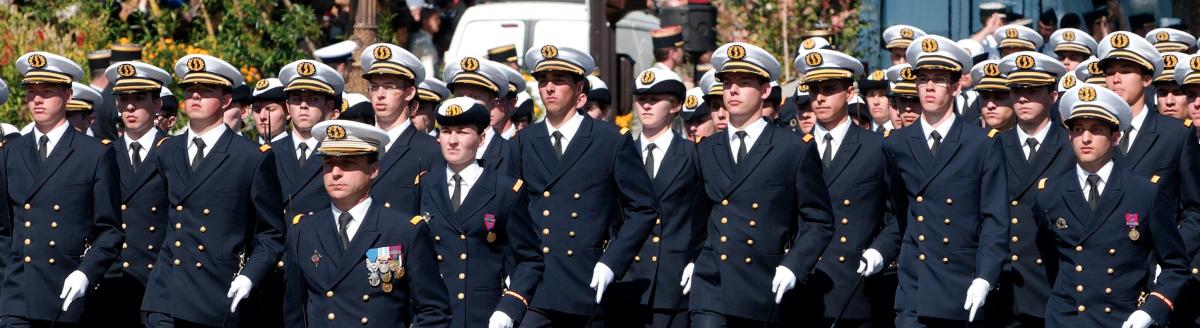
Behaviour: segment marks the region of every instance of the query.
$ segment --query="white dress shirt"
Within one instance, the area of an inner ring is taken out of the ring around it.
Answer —
[[[830,135],[834,138],[828,142],[832,142],[830,158],[832,159],[839,149],[851,125],[849,117],[847,116],[836,126],[831,130],[827,130],[820,124],[815,124],[814,126],[813,133],[818,144],[818,150],[821,156],[825,156],[822,152],[825,150],[825,135]]]
[[[201,138],[205,145],[203,152],[202,157],[207,157],[219,139],[228,128],[225,124],[217,124],[217,126],[202,134],[197,134],[189,125],[186,143],[188,157],[187,159],[189,163],[195,156],[197,148],[193,140],[197,136]]]
[[[1048,121],[1039,131],[1035,132],[1032,136],[1037,142],[1037,149],[1041,149],[1044,144],[1044,142],[1051,124],[1056,124],[1053,122]],[[1030,156],[1029,152],[1030,150],[1025,141],[1031,136],[1018,126],[1016,129],[1018,136],[1017,143],[1021,145],[1021,148],[1026,158]]]
[[[647,146],[654,143],[655,147],[652,151],[654,155],[654,162],[653,160],[654,170],[649,178],[653,179],[661,167],[662,161],[670,146],[675,137],[674,133],[669,128],[656,139],[652,139],[644,134],[640,134],[640,139],[641,147],[640,151],[643,163],[651,151]]]
[[[500,132],[500,136],[507,140],[507,139],[511,139],[517,133],[516,124],[509,124],[508,128],[501,133]]]
[[[476,162],[472,162],[471,164],[458,173],[462,180],[461,184],[460,201],[465,201],[469,192],[481,176],[483,172],[483,168]],[[452,198],[455,187],[453,176],[456,173],[447,165],[446,169],[447,191],[447,195]]]
[[[556,128],[551,125],[549,121],[546,121],[546,125],[552,146],[554,143],[554,139],[553,135],[556,131],[562,134],[561,146],[564,155],[571,141],[578,130],[583,120],[583,115],[579,113],[574,113],[572,118],[569,119],[565,122],[560,127]]]
[[[1149,107],[1144,106],[1141,112],[1137,115],[1132,118],[1131,122],[1131,129],[1127,133],[1129,134],[1128,141],[1129,148],[1131,148],[1139,134],[1140,129],[1148,118]]]
[[[316,149],[318,143],[316,139],[310,136],[311,137],[303,141],[298,134],[294,133],[291,136],[295,149],[294,148],[295,156],[299,162],[304,162],[307,158],[311,157],[313,153]],[[301,158],[300,145],[304,144],[308,146],[307,150],[304,154],[305,158]]]
[[[35,147],[40,144],[40,140],[43,135],[48,136],[47,149],[47,158],[51,155],[54,148],[70,126],[69,122],[63,121],[60,125],[56,126],[46,133],[43,133],[37,128],[32,129],[34,136]],[[41,149],[37,150],[41,152]]]
[[[390,139],[389,142],[385,147],[384,153],[390,150],[391,147],[399,138],[411,125],[411,120],[406,120],[401,124],[389,130],[385,130]],[[376,122],[376,127],[381,127]]]
[[[1102,195],[1106,184],[1111,174],[1114,165],[1111,160],[1103,166],[1099,171],[1095,173],[1100,179],[1097,184],[1098,191],[1098,195]],[[1077,164],[1077,177],[1079,182],[1082,187],[1082,192],[1086,201],[1087,196],[1091,191],[1087,181],[1088,176],[1092,174]]]
[[[153,129],[146,133],[140,138],[132,140],[129,134],[125,134],[123,137],[125,141],[128,152],[128,159],[132,164],[133,158],[133,149],[131,146],[133,142],[139,143],[140,147],[138,154],[144,163],[147,158],[150,147],[155,147],[154,140],[157,131]]]
[[[727,130],[727,136],[730,142],[731,150],[735,164],[737,161],[737,155],[741,143],[736,133],[739,131],[746,131],[747,134],[745,138],[746,152],[748,154],[758,138],[767,126],[766,120],[760,118],[748,126],[743,130],[730,125]]]
[[[937,131],[941,136],[942,140],[945,140],[952,126],[956,119],[956,115],[952,113],[946,113],[950,116],[936,128],[929,124],[923,115],[919,120],[928,146],[932,149],[933,143],[932,132]]]
[[[372,198],[369,197],[364,200],[350,209],[351,220],[348,224],[346,230],[348,240],[352,241],[372,202]],[[331,208],[333,216],[335,231],[340,228],[338,224],[338,217],[344,212],[331,203]]]
[[[489,146],[491,142],[497,134],[495,133],[494,129],[489,127],[484,129],[484,133],[483,140],[479,146],[476,152],[475,156],[477,160],[483,158],[484,154]]]

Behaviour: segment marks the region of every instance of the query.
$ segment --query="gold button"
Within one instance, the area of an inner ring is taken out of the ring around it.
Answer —
[[[574,218],[578,218],[578,214],[576,212],[572,212],[570,216],[572,217],[570,218],[576,219]]]
[[[126,249],[128,248],[128,244],[123,242],[121,247],[122,249]]]
[[[721,203],[723,206],[727,206],[729,203],[728,199],[723,199],[721,202]]]
[[[948,205],[952,205],[953,201],[951,198],[947,198],[946,200],[946,204]]]
[[[578,193],[574,193],[573,196],[573,198],[577,200],[581,198],[581,195]]]
[[[758,203],[754,202],[756,203],[752,203],[752,209],[758,209],[759,206]]]
[[[122,223],[121,225],[121,229],[124,230],[128,229],[126,228],[128,227],[126,223]]]
[[[26,263],[30,263],[32,260],[33,259],[29,256],[25,256],[27,257],[24,257],[24,262]]]
[[[154,268],[154,264],[148,264],[147,267],[148,270],[153,270]]]
[[[198,245],[197,248],[197,250],[201,252],[205,251],[205,246],[203,245]],[[282,261],[280,261],[279,263],[280,265],[278,266],[282,267]]]
[[[1035,263],[1039,265],[1043,264],[1043,263],[1042,259],[1039,258],[1035,260]]]
[[[456,298],[459,300],[463,300],[465,297],[464,293],[460,292],[458,294],[457,292]]]
[[[756,224],[756,220],[751,219],[750,221],[749,219],[748,225],[751,227],[756,227],[757,223]]]
[[[548,247],[543,247],[543,249],[542,249],[544,254],[548,254],[550,252],[550,248]]]
[[[656,225],[661,225],[661,218],[657,218],[655,222]]]
[[[652,256],[651,259],[652,262],[657,262],[657,256]]]
[[[720,256],[720,260],[723,261],[727,261],[728,257],[726,254],[721,254]]]
[[[1107,274],[1111,275],[1115,273],[1115,272],[1114,268],[1108,268],[1107,270]]]
[[[721,224],[727,224],[728,220],[727,217],[722,217],[720,220]]]
[[[1019,256],[1016,254],[1012,254],[1011,257],[1011,261],[1013,262],[1017,262],[1019,260]]]
[[[460,280],[465,280],[465,273],[459,273],[457,277]]]
[[[175,247],[177,247],[178,248],[182,246],[182,244],[180,240],[178,240],[174,243]]]
[[[948,245],[950,241],[948,237],[944,237],[942,240],[943,244]]]
[[[47,260],[50,265],[54,265],[56,263],[55,259],[51,258]]]
[[[918,195],[916,198],[916,200],[918,203],[922,203],[923,201],[923,196]]]
[[[661,239],[659,236],[654,236],[652,239],[652,243],[659,243]]]
[[[130,265],[131,264],[127,261],[126,261],[122,263],[122,268],[124,269],[128,269]]]
[[[330,290],[325,293],[325,296],[328,298],[332,298],[334,296],[334,292]]]
[[[950,225],[951,221],[951,219],[949,218],[945,218],[944,220],[944,224],[946,225]]]
[[[60,211],[61,208],[60,207],[58,204],[54,204],[53,206],[53,210],[56,212]]]
[[[334,313],[330,313],[327,315],[327,319],[331,321],[335,319],[335,317],[336,317]]]
[[[360,319],[360,324],[365,325],[369,324],[368,323],[368,318],[364,317]]]
[[[282,260],[281,260],[277,262],[277,268],[281,268],[279,269],[285,268],[285,262]],[[200,247],[202,248],[203,246],[201,245]]]
[[[1111,295],[1112,293],[1112,288],[1105,288],[1105,294],[1107,294]]]
[[[1075,289],[1078,293],[1082,293],[1084,290],[1084,286],[1082,285],[1077,285]]]
[[[925,261],[926,257],[924,254],[920,254],[918,258],[920,262],[921,261]]]
[[[31,239],[28,239],[28,238],[24,240],[24,245],[27,246],[31,245]]]
[[[943,263],[948,263],[949,261],[948,257],[943,257],[942,260]]]
[[[635,256],[634,259],[635,262],[640,262],[640,256]]]
[[[179,212],[183,210],[183,206],[181,205],[177,205],[176,207],[176,211]]]
[[[467,254],[463,253],[461,253],[459,259],[465,261],[467,258]]]
[[[919,215],[918,215],[916,219],[918,222],[922,222],[924,221],[924,217]]]
[[[195,265],[195,266],[197,269],[201,269],[203,266],[204,265],[200,262],[197,262]]]
[[[366,294],[365,293],[362,297],[362,301],[364,302],[368,302],[370,300],[370,296]]]
[[[151,213],[155,213],[157,212],[157,208],[155,207],[151,207],[150,210]]]
[[[1082,252],[1083,248],[1083,246],[1082,245],[1078,245],[1075,247],[1075,251],[1078,252]]]
[[[1105,307],[1104,311],[1105,311],[1106,314],[1112,313],[1110,312],[1112,311],[1111,307]]]
[[[58,223],[56,221],[52,221],[54,222],[51,222],[50,226],[52,229],[56,229],[58,227]]]
[[[753,246],[754,244],[754,240],[752,239],[747,239],[746,244],[747,242],[747,245]]]
[[[1011,206],[1018,206],[1019,203],[1018,200],[1015,200],[1011,201]]]
[[[25,210],[29,210],[31,209],[31,205],[29,203],[25,203],[27,204],[24,204],[24,208]]]
[[[210,210],[207,208],[206,208],[202,211],[204,216],[205,214],[206,216],[210,214]]]
[[[182,226],[181,222],[177,222],[175,225],[175,229],[178,230],[182,228]]]
[[[845,206],[850,206],[850,200],[848,199],[844,199],[846,200],[843,200],[842,204]]]
[[[843,256],[839,256],[838,259],[839,262],[845,262],[845,257]]]
[[[1080,265],[1076,265],[1075,270],[1077,272],[1081,272],[1083,271],[1083,267]]]
[[[1110,248],[1108,252],[1109,252],[1110,255],[1115,255],[1116,251],[1116,249],[1114,249]]]
[[[1011,238],[1012,243],[1018,243],[1019,241],[1019,236],[1015,235],[1011,237]]]
[[[199,232],[201,233],[205,233],[207,230],[208,229],[204,226],[202,226],[199,228]]]
[[[725,236],[721,236],[720,238],[720,242],[722,243],[726,243],[727,241],[727,237]]]
[[[127,205],[125,204],[121,204],[120,209],[123,211],[127,210]]]
[[[1079,313],[1080,312],[1084,312],[1086,309],[1087,308],[1083,305],[1079,305],[1077,309]]]
[[[180,259],[176,259],[173,261],[173,265],[177,266],[181,265],[181,261]]]
[[[1195,275],[1200,274],[1200,268],[1193,268],[1192,270],[1192,274]]]
[[[437,260],[440,261],[438,262],[443,261],[443,256],[439,254],[438,256],[437,254]]]
[[[748,257],[746,257],[744,261],[747,264],[751,264],[752,262],[752,258]]]
[[[918,239],[919,241],[923,241],[925,240],[925,236],[923,234],[919,234],[921,235],[918,235]]]
[[[848,220],[847,218],[842,218],[841,222],[843,225],[847,225],[849,221]]]
[[[460,234],[460,240],[465,240],[466,238],[465,234]]]
[[[543,197],[545,198],[549,198],[551,194],[549,191],[544,191],[543,193]]]
[[[156,231],[156,227],[152,226],[150,226],[149,228],[148,226],[148,231],[152,233]]]
[[[543,228],[542,233],[544,235],[549,235],[550,231],[548,228]]]
[[[573,231],[569,231],[568,234],[569,237],[575,237],[576,233]]]
[[[26,228],[30,228],[32,225],[31,221],[25,221],[24,226]]]
[[[573,251],[572,249],[568,249],[566,253],[568,257],[569,256],[573,256]]]
[[[54,240],[50,240],[52,241],[49,241],[48,245],[50,246],[48,247],[54,247],[56,246],[56,242]]]
[[[385,202],[384,205],[385,208],[391,208],[390,202]]]
[[[1016,225],[1020,222],[1019,221],[1018,218],[1015,217],[1011,219],[1011,224]]]
[[[544,217],[548,217],[550,215],[550,211],[548,210],[543,210],[542,214],[543,214]]]

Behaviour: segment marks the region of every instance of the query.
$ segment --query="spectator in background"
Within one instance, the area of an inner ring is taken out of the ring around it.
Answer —
[[[419,29],[412,35],[408,49],[419,59],[424,67],[425,71],[429,73],[438,72],[435,68],[441,68],[439,54],[440,52],[434,42],[433,36],[437,34],[441,27],[441,17],[439,11],[434,8],[426,6],[420,10],[418,18]]]
[[[682,27],[675,25],[661,28],[651,32],[652,43],[654,48],[653,53],[656,62],[654,66],[665,70],[672,71],[678,66],[684,64],[685,54],[683,50],[684,43]]]
[[[1058,29],[1058,18],[1056,13],[1053,9],[1049,9],[1041,14],[1037,23],[1037,32],[1041,35],[1043,40],[1049,40],[1050,36]]]
[[[1142,13],[1129,16],[1128,19],[1131,30],[1134,34],[1145,36],[1152,30],[1156,28],[1154,14],[1150,13]]]
[[[1090,12],[1084,13],[1084,19],[1094,39],[1101,40],[1108,34],[1119,29],[1117,19],[1111,19],[1109,13],[1108,6],[1101,6]]]
[[[593,119],[603,121],[611,122],[613,120],[607,115],[610,107],[611,99],[611,92],[604,81],[598,77],[588,74],[587,78],[589,89],[587,96],[587,101],[582,111]]]
[[[1082,18],[1078,14],[1074,13],[1068,13],[1063,16],[1059,22],[1059,28],[1062,29],[1069,28],[1082,29],[1083,25]]]
[[[249,109],[252,102],[252,92],[249,86],[244,84],[233,89],[233,93],[232,100],[225,109],[222,115],[222,121],[232,130],[238,135],[243,135],[242,130],[245,126],[245,121],[251,111]]]

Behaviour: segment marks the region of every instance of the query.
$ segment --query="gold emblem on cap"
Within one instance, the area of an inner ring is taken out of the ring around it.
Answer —
[[[1061,36],[1064,41],[1075,41],[1075,35],[1073,31],[1064,31]]]
[[[134,65],[126,63],[121,65],[117,67],[117,73],[122,77],[128,77],[136,75],[136,69]]]
[[[261,90],[265,89],[269,86],[269,82],[265,79],[260,79],[256,84],[255,88],[259,90]]]
[[[820,66],[823,62],[823,58],[821,54],[816,52],[806,54],[805,59],[805,63],[810,66]]]
[[[746,54],[746,51],[744,47],[740,45],[731,45],[727,50],[727,55],[730,59],[739,60],[744,58]]]
[[[698,99],[695,95],[691,95],[687,96],[684,102],[684,106],[688,108],[695,108],[698,104],[699,100]]]
[[[875,81],[881,80],[884,78],[885,74],[882,70],[876,70],[869,76],[869,80],[877,80]]]
[[[1012,39],[1014,38],[1018,38],[1019,34],[1018,31],[1014,28],[1010,28],[1005,31],[1005,37],[1008,38]]]
[[[809,86],[806,84],[800,84],[797,86],[797,90],[803,92],[808,92],[809,90]]]
[[[384,46],[382,45],[375,48],[372,52],[373,58],[377,60],[386,60],[390,59],[392,55],[392,51],[390,47]]]
[[[1097,96],[1097,92],[1093,87],[1089,86],[1084,86],[1079,90],[1078,95],[1079,99],[1083,101],[1091,101],[1095,100]]]
[[[1000,75],[1000,69],[998,63],[988,63],[983,66],[982,70],[985,76],[990,76],[992,77]]]
[[[459,62],[460,66],[464,71],[471,72],[475,71],[480,67],[480,63],[477,58],[471,57],[465,57]]]
[[[1157,33],[1156,33],[1155,37],[1158,42],[1168,41],[1169,39],[1169,33],[1165,31],[1161,31]]]
[[[553,59],[557,57],[559,52],[557,48],[553,45],[545,45],[540,49],[540,53],[544,59]]]
[[[1030,69],[1034,67],[1036,63],[1035,59],[1029,55],[1020,55],[1015,58],[1015,64],[1018,68],[1023,69]]]
[[[1067,75],[1063,77],[1063,84],[1064,88],[1069,89],[1074,87],[1076,83],[1076,78],[1072,75]]]
[[[811,38],[807,39],[802,42],[802,47],[806,49],[810,49],[810,50],[814,48],[816,44],[815,43],[815,39]]]
[[[298,64],[296,68],[297,73],[302,76],[311,76],[315,74],[317,69],[314,63],[308,62],[303,62]]]
[[[27,59],[27,63],[34,68],[41,68],[47,66],[47,58],[40,54],[33,54]]]
[[[912,39],[914,36],[914,32],[912,29],[908,28],[902,28],[900,31],[900,36],[903,38],[908,39]]]
[[[189,59],[186,63],[187,68],[192,72],[196,72],[205,70],[206,64],[204,59],[199,57],[194,57]]]
[[[902,79],[910,81],[915,80],[916,76],[914,75],[911,67],[903,67],[900,71],[900,76]]]
[[[929,38],[922,41],[921,45],[923,52],[935,52],[939,49],[937,39]]]
[[[1174,55],[1168,54],[1164,55],[1163,54],[1162,60],[1164,68],[1168,69],[1172,69],[1176,66],[1178,62],[1178,58]]]
[[[643,84],[647,85],[653,83],[655,80],[655,74],[651,71],[647,71],[643,72],[639,78],[640,82]]]
[[[1192,57],[1189,61],[1189,67],[1193,70],[1200,70],[1200,57]]]
[[[345,128],[339,125],[330,125],[326,130],[327,138],[331,140],[341,140],[346,138],[346,132]]]
[[[1103,70],[1100,68],[1099,61],[1090,62],[1087,68],[1089,74],[1094,75],[1103,74]]]
[[[1129,44],[1129,39],[1128,35],[1119,33],[1113,35],[1110,41],[1111,45],[1116,48],[1126,48]]]
[[[456,104],[452,104],[447,107],[445,112],[445,116],[456,116],[462,114],[464,110],[463,111],[462,107]]]

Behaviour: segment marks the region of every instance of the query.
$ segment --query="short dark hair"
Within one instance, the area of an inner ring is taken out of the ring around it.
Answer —
[[[673,48],[654,48],[653,51],[654,59],[657,63],[668,59],[670,52]]]

